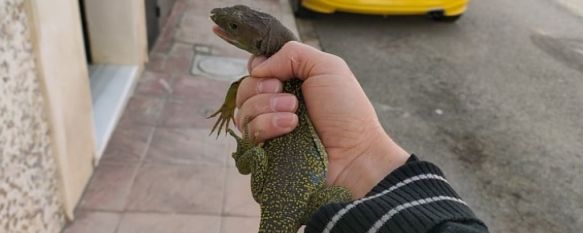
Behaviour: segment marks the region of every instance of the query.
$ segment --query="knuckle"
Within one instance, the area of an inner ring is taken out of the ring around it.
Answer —
[[[244,102],[240,108],[241,115],[240,118],[254,118],[258,116],[263,113],[268,112],[270,95],[266,94],[262,94],[260,95],[256,95],[249,98]]]
[[[281,48],[287,50],[291,50],[293,51],[297,49],[302,46],[302,43],[295,41],[290,41],[286,43],[285,43],[283,47]]]
[[[242,126],[245,124],[249,123],[253,118],[251,114],[250,113],[249,108],[244,105],[240,110],[238,114],[238,118],[240,123]]]
[[[339,65],[347,66],[347,64],[344,59],[336,55],[328,53],[326,53],[328,58],[331,63]]]
[[[245,91],[244,85],[240,85],[238,91],[237,89],[236,100],[236,105],[239,109],[240,108],[243,106],[246,99],[244,95]]]
[[[238,114],[236,118],[235,119],[235,125],[237,129],[241,132],[243,132],[243,129],[242,120],[239,114]]]
[[[263,112],[265,108],[265,104],[263,103],[262,99],[264,99],[263,97],[260,97],[253,99],[252,108],[249,110],[252,110],[252,114],[257,115],[255,114],[259,114]]]
[[[265,117],[261,116],[259,116],[249,123],[249,129],[248,127],[249,132],[256,140],[263,141],[268,135],[270,131],[269,124],[266,124],[266,122]]]
[[[244,79],[241,82],[237,91],[236,103],[237,107],[242,107],[253,94],[251,93],[255,93],[255,89],[253,88],[256,86],[256,82],[252,77],[248,77]]]
[[[301,43],[296,41],[289,41],[282,47],[280,51],[282,51],[288,59],[293,61],[297,58],[301,57],[299,55],[305,52],[305,51],[308,47]]]
[[[251,56],[250,56],[247,62],[247,70],[250,72],[252,70],[254,61],[257,59],[257,56],[253,55]]]
[[[241,117],[249,117],[250,113],[253,112],[253,104],[248,100],[244,102],[240,109]]]

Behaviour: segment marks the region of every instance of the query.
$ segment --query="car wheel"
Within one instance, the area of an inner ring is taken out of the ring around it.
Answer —
[[[455,22],[461,18],[463,14],[451,16],[446,16],[443,11],[432,11],[434,12],[429,12],[428,15],[431,19],[438,22],[442,22],[451,23]]]
[[[303,18],[313,17],[315,15],[314,12],[307,9],[301,5],[301,0],[289,0],[291,6],[294,14],[296,17]]]
[[[434,18],[435,21],[442,22],[451,23],[455,22],[460,19],[462,15],[458,15],[454,16],[443,16],[438,18]]]

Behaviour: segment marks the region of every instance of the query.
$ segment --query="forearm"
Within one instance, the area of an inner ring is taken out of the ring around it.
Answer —
[[[350,203],[336,204],[331,204],[323,207],[315,214],[307,225],[305,233],[318,232],[389,232],[393,233],[430,232],[464,232],[481,233],[488,232],[487,228],[473,213],[466,203],[462,201],[446,180],[438,167],[431,163],[417,160],[413,155],[406,164],[393,171],[381,181],[363,198]]]

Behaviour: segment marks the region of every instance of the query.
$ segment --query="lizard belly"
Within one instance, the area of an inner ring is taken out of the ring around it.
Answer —
[[[266,154],[268,167],[266,177],[262,185],[261,192],[262,199],[261,204],[262,212],[268,211],[270,215],[280,215],[291,218],[298,225],[304,216],[305,218],[307,208],[311,195],[318,190],[325,186],[327,167],[327,155],[310,121],[300,91],[301,82],[292,80],[284,83],[284,91],[295,94],[299,100],[298,112],[297,113],[299,121],[297,128],[289,134],[267,141],[263,147]]]
[[[317,158],[321,156],[317,150],[305,150],[295,149],[288,143],[279,144],[286,141],[284,137],[271,142],[265,146],[266,153],[268,160],[268,172],[262,188],[261,197],[261,201],[262,221],[267,221],[262,223],[266,229],[273,227],[277,227],[276,231],[264,231],[267,232],[286,232],[283,228],[279,229],[279,226],[292,229],[293,232],[297,231],[296,227],[302,225],[307,213],[311,196],[325,185],[326,167],[324,161]],[[292,133],[290,140],[293,140],[293,146],[299,142],[304,143],[310,143],[307,141],[295,140]]]

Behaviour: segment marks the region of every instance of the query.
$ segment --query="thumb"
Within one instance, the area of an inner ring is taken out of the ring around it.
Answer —
[[[259,78],[275,78],[284,81],[294,78],[298,78],[304,80],[310,77],[325,74],[342,74],[351,73],[346,64],[342,59],[334,55],[323,52],[302,43],[294,41],[289,41],[279,51],[266,60],[253,67],[251,71],[251,76]]]
[[[248,72],[252,73],[251,72],[255,67],[264,62],[267,58],[263,56],[259,56],[253,55],[249,58],[247,65],[247,68]]]

